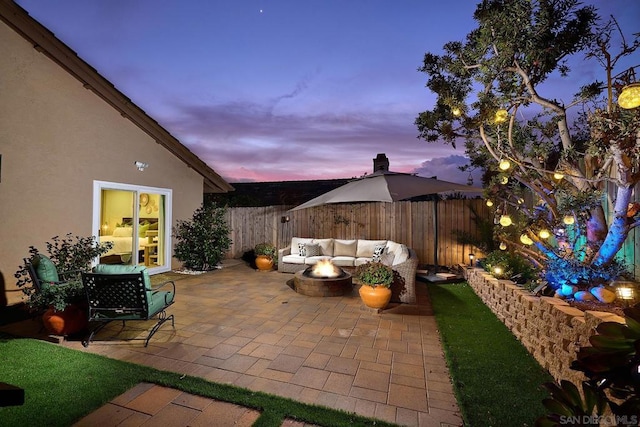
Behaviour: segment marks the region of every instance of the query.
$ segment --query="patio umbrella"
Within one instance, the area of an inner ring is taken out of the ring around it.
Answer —
[[[478,194],[482,192],[482,188],[474,187],[436,179],[421,177],[411,174],[386,171],[377,171],[372,174],[352,181],[344,185],[319,196],[291,209],[293,211],[326,204],[339,203],[380,202],[392,202],[406,200],[415,197],[449,192],[453,191]],[[437,235],[438,226],[437,205],[437,196],[434,203],[434,263],[437,274],[437,248],[438,244]]]
[[[392,202],[410,199],[414,197],[454,191],[480,193],[483,189],[432,178],[420,177],[416,175],[386,171],[379,171],[369,175],[352,181],[344,185],[319,196],[291,209],[293,211],[325,204],[338,203],[379,202]]]

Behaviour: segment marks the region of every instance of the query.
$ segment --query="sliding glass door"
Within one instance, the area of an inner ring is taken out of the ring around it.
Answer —
[[[100,258],[99,262],[108,264],[145,265],[153,272],[169,271],[171,267],[171,190],[117,183],[94,181],[94,213],[93,218],[94,228],[98,233],[101,242],[111,242],[113,248]]]

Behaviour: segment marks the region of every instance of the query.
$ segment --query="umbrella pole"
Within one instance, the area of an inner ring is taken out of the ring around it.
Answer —
[[[434,249],[434,274],[435,276],[438,272],[438,215],[438,205],[437,207],[439,197],[436,193],[434,196],[433,210],[434,209]]]

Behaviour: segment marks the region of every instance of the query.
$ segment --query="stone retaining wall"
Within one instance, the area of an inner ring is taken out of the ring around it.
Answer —
[[[583,312],[560,299],[551,297],[537,297],[508,280],[498,280],[482,269],[467,269],[465,273],[468,282],[475,292],[493,312],[512,332],[541,365],[558,381],[565,379],[577,384],[585,378],[581,372],[570,370],[570,364],[574,360],[578,346],[589,346],[589,338],[599,323],[609,321],[624,323],[624,319],[614,313],[590,311]]]

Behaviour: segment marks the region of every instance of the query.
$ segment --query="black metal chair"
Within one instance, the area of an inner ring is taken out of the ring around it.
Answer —
[[[148,274],[145,267],[131,266],[133,273],[118,273],[119,270],[109,270],[117,273],[95,272],[96,269],[100,271],[100,265],[95,268],[93,273],[81,273],[82,281],[86,293],[89,308],[88,319],[90,323],[97,324],[94,328],[90,328],[90,333],[83,342],[83,346],[88,347],[95,334],[112,321],[122,321],[124,326],[126,321],[147,321],[157,316],[158,320],[149,333],[145,340],[145,348],[148,344],[150,339],[165,322],[171,320],[172,327],[175,327],[174,315],[167,316],[166,309],[174,303],[175,295],[175,282],[167,281],[153,288],[151,287]],[[160,290],[166,287],[171,290]]]
[[[23,258],[24,263],[35,292],[40,292],[44,287],[52,285],[66,285],[70,280],[78,278],[81,272],[80,270],[75,270],[64,272],[58,272],[55,266],[50,259],[38,253],[30,258]]]

